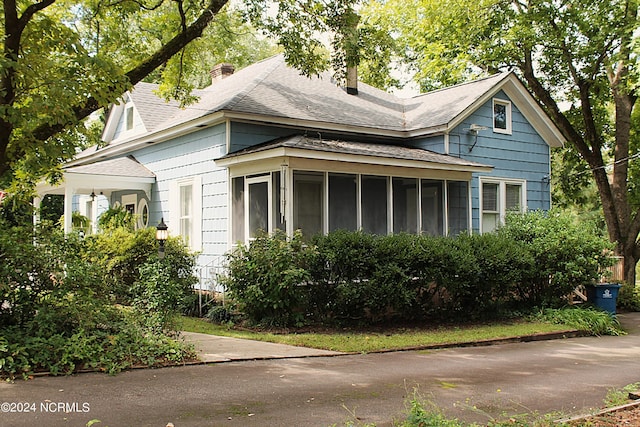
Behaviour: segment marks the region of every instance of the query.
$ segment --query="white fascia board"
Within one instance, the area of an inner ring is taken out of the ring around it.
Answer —
[[[519,82],[515,76],[511,75],[511,77],[505,84],[503,89],[508,96],[512,99],[520,111],[550,147],[558,148],[564,146],[566,139],[564,136],[553,122],[523,85]]]
[[[101,138],[104,141],[111,141],[116,130],[121,116],[124,110],[125,104],[123,100],[119,100],[118,104],[112,104],[112,108],[109,110],[109,114],[102,133]]]
[[[500,81],[490,90],[486,92],[453,120],[448,124],[448,130],[452,130],[459,125],[469,116],[481,106],[490,100],[501,90],[503,90],[524,116],[550,147],[562,147],[566,141],[566,139],[524,86],[513,73],[509,73],[505,78]]]
[[[311,150],[292,147],[276,147],[278,148],[269,149],[243,155],[232,156],[225,159],[221,159],[215,160],[216,166],[226,167],[251,162],[258,162],[277,157],[282,157],[303,158],[315,160],[337,161],[347,163],[370,164],[375,165],[437,170],[475,172],[485,173],[490,172],[494,169],[489,166],[455,165],[445,163],[429,162],[426,161],[362,155]]]
[[[156,144],[198,131],[203,128],[212,126],[224,122],[224,113],[219,112],[166,129],[149,134],[135,137],[101,149],[92,154],[81,159],[73,160],[65,164],[67,166],[75,166],[93,162],[98,159],[110,158],[120,156],[152,144]]]
[[[75,194],[88,194],[92,192],[126,190],[139,190],[144,191],[149,197],[152,185],[156,182],[154,177],[136,177],[108,175],[84,174],[65,172],[63,176],[63,181],[56,185],[52,185],[45,182],[41,182],[37,184],[36,189],[37,194],[41,195],[50,194],[65,194],[65,189],[70,187]]]

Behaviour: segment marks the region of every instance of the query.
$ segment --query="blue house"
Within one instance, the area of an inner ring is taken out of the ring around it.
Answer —
[[[279,55],[235,72],[228,63],[212,69],[212,85],[194,93],[200,101],[183,109],[174,102],[166,102],[155,95],[156,85],[139,83],[110,109],[103,134],[104,144],[84,151],[64,167],[64,182],[55,188],[44,184],[38,187],[39,197],[50,193],[65,194],[65,230],[71,230],[71,212],[77,209],[94,221],[104,207],[120,205],[137,215],[139,227],[155,226],[163,217],[172,235],[180,236],[198,255],[202,271],[217,267],[236,242],[249,242],[258,231],[286,230],[289,234],[300,228],[305,235],[343,229],[382,234],[404,232],[440,235],[493,231],[503,220],[507,210],[550,209],[550,148],[562,146],[564,138],[514,74],[505,73],[406,99],[349,79],[345,88],[338,85],[328,73],[309,79],[287,65]]]

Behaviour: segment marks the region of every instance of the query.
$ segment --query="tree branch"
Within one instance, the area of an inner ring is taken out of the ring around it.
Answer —
[[[175,36],[154,54],[148,58],[136,67],[125,73],[132,87],[177,53],[191,41],[201,36],[203,31],[229,0],[211,0],[197,20],[185,29]],[[101,107],[94,97],[90,97],[81,105],[76,106],[74,109],[75,117],[78,121],[83,119]],[[57,125],[43,125],[39,127],[33,132],[33,136],[38,140],[43,141],[54,135],[72,123]],[[114,102],[120,94],[114,94]]]

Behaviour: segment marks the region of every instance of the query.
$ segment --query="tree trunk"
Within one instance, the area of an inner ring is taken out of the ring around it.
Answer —
[[[624,265],[624,282],[632,286],[635,286],[636,274],[636,265],[638,260],[635,255],[635,251],[631,251],[634,253],[624,254],[624,260],[623,258]]]

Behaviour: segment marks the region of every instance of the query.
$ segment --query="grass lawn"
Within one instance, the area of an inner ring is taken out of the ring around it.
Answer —
[[[416,347],[441,344],[450,344],[474,342],[498,338],[505,338],[552,332],[560,332],[573,329],[567,326],[534,321],[520,322],[500,322],[477,325],[453,326],[449,325],[430,329],[410,328],[403,329],[399,328],[382,332],[354,331],[346,331],[336,330],[325,332],[283,333],[261,332],[229,328],[228,326],[214,324],[205,319],[186,317],[177,318],[179,330],[223,336],[256,340],[344,352],[368,352]]]

